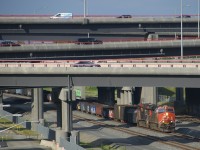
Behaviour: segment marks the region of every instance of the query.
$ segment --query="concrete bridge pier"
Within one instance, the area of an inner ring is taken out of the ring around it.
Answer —
[[[61,93],[60,91],[59,99],[61,100],[61,104],[62,120],[62,124],[61,131],[58,131],[59,134],[57,135],[56,133],[56,135],[68,140],[69,142],[70,140],[71,132],[73,127],[72,120],[72,104],[71,106],[72,98],[72,90],[71,86],[67,86],[70,88],[62,88]],[[58,139],[58,137],[55,138]]]
[[[137,104],[136,105],[140,103],[141,97],[142,87],[135,87],[134,90],[134,95],[132,96],[134,96],[133,100],[133,104]]]
[[[128,105],[133,104],[133,88],[131,87],[121,87],[123,88],[118,88],[117,91],[117,104],[120,105]]]
[[[61,128],[62,126],[62,110],[61,112],[62,108],[61,101],[60,102],[59,95],[60,93],[62,88],[59,88],[55,87],[57,88],[52,88],[52,98],[53,100],[56,104],[57,110],[56,108],[57,114],[57,128]]]
[[[0,90],[0,105],[3,105],[3,92],[4,91]],[[3,110],[3,107],[0,106],[0,110]]]
[[[33,92],[32,101],[32,120],[34,120],[38,121],[42,124],[44,124],[44,120],[43,107],[43,89],[41,88],[34,88],[32,94]]]
[[[114,106],[115,100],[115,88],[113,87],[98,87],[98,99],[99,101],[109,105],[112,106]]]
[[[64,138],[66,139],[67,138],[68,142],[71,134],[72,126],[72,121],[70,121],[71,115],[70,109],[71,110],[69,102],[62,101],[62,132],[63,130],[62,135],[66,136]]]
[[[142,87],[141,98],[141,102],[146,103],[148,103],[157,104],[158,96],[158,92],[157,87]]]
[[[179,104],[184,104],[184,96],[183,98],[184,94],[184,88],[176,88],[176,100],[177,102],[178,100]]]
[[[200,116],[200,93],[199,95],[200,91],[200,88],[185,88],[186,102],[187,113],[191,115],[196,115]]]

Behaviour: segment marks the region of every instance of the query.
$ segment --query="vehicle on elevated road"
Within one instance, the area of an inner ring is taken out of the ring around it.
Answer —
[[[68,19],[73,17],[72,13],[58,13],[55,15],[50,17],[50,19],[54,19],[63,18]]]
[[[76,44],[81,45],[82,44],[86,45],[95,44],[102,44],[104,43],[100,40],[98,40],[94,38],[79,38],[76,43]]]
[[[4,47],[15,46],[19,46],[21,45],[17,43],[12,41],[4,41],[2,42],[1,42],[0,46]]]
[[[182,15],[182,18],[191,18],[191,16],[189,15]],[[177,18],[181,18],[181,16],[177,16],[179,17],[175,17]]]
[[[118,18],[132,18],[132,16],[130,15],[122,15],[120,16],[116,17]]]
[[[79,61],[79,62],[73,65],[73,67],[102,67],[98,64],[96,64],[90,61]]]

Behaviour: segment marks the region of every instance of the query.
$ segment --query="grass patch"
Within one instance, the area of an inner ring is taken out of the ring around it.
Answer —
[[[174,102],[172,101],[168,102],[170,101],[164,101],[162,102],[158,102],[157,105],[160,106],[168,105],[169,106],[174,107]]]
[[[92,143],[88,143],[80,142],[80,146],[88,150],[92,150],[96,148],[98,148],[102,150],[117,150],[115,149],[120,150],[126,150],[126,147],[124,146],[118,146],[116,149],[115,145],[106,144],[104,143],[103,145],[103,142],[100,146],[100,143],[97,147],[97,145],[95,146],[90,144]]]
[[[86,86],[85,89],[86,98],[87,97],[98,97],[98,91],[97,87]]]
[[[92,148],[92,145],[89,143],[80,142],[80,144],[78,144],[82,147],[87,148]]]
[[[117,150],[115,149],[120,150],[126,150],[126,147],[125,146],[121,146],[116,148],[111,146],[112,145],[105,145],[101,146],[101,149],[104,150]]]
[[[4,118],[3,118],[1,119],[0,120],[0,126],[4,128],[4,129],[9,128],[11,127],[12,128],[8,130],[11,130],[17,134],[28,136],[38,136],[39,134],[35,131],[29,130],[25,128],[21,125],[13,124],[14,123]]]
[[[43,90],[50,92],[52,92],[52,88],[43,88]]]
[[[176,92],[176,89],[173,87],[161,87],[157,89],[159,90],[158,91],[159,95],[164,95],[171,96],[171,97],[175,96]]]

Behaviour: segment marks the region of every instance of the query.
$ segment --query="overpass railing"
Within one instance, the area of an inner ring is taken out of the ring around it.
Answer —
[[[111,60],[109,61],[90,61],[93,62],[95,64],[99,64],[101,69],[102,68],[118,67],[123,68],[127,67],[130,68],[199,68],[200,66],[200,60],[142,60],[122,61],[115,61]],[[75,67],[77,66],[73,66],[79,61],[53,61],[29,62],[24,61],[20,62],[15,62],[17,61],[12,62],[11,61],[7,62],[0,62],[0,68],[37,68],[41,67],[45,68],[49,67],[54,68],[65,67],[63,68],[70,67]],[[91,67],[89,63],[89,65],[85,64],[84,67]]]

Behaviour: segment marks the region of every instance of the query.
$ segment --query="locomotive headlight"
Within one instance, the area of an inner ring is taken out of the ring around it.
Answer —
[[[167,111],[166,116],[168,116],[168,112]]]

